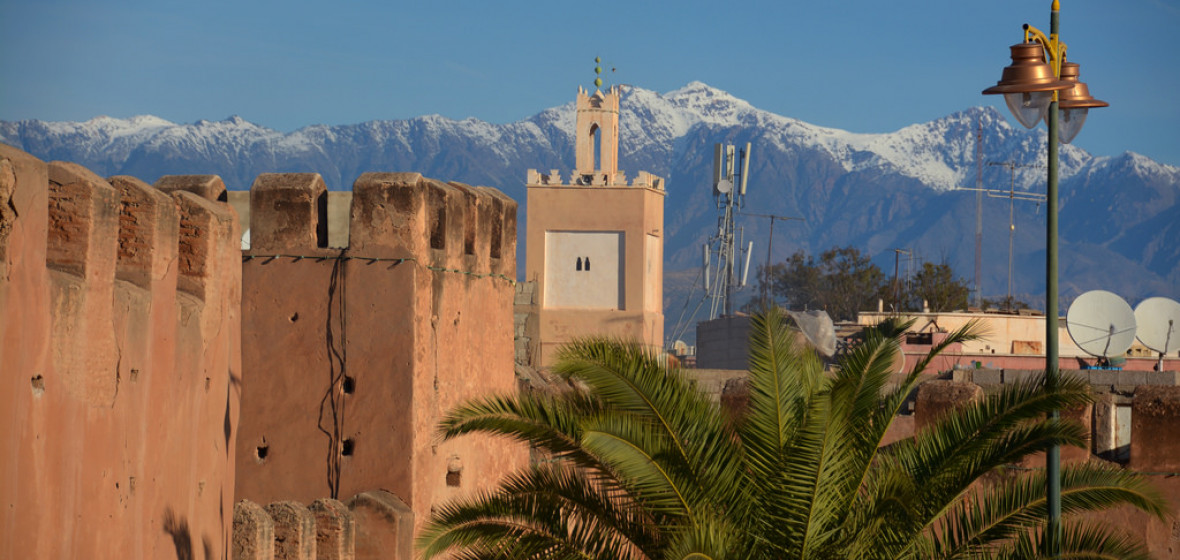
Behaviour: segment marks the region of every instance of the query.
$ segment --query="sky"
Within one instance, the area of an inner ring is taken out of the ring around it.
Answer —
[[[996,106],[1016,127],[1000,96],[982,96],[1010,61],[1007,47],[1021,41],[1024,22],[1048,32],[1050,0],[960,1],[870,0],[726,3],[691,0],[656,2],[603,0],[599,2],[414,0],[283,0],[0,0],[0,120],[86,120],[101,115],[124,118],[148,113],[178,123],[235,116],[284,132],[315,124],[336,125],[437,114],[456,119],[471,117],[494,123],[513,122],[571,101],[578,85],[591,86],[595,56],[601,57],[606,80],[666,93],[698,80],[726,91],[762,109],[818,125],[860,132],[887,132],[979,105]],[[1092,94],[1112,106],[1093,111],[1074,144],[1096,155],[1114,156],[1128,150],[1180,167],[1180,0],[1061,0],[1061,35]]]

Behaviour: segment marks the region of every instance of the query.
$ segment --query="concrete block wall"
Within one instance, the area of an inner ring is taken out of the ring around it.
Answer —
[[[387,489],[410,506],[418,523],[424,523],[433,507],[474,490],[492,488],[502,476],[527,463],[527,449],[475,436],[442,444],[435,433],[443,414],[468,398],[515,390],[513,314],[515,261],[516,203],[495,189],[432,180],[415,173],[365,173],[353,186],[346,248],[329,248],[323,232],[341,226],[328,223],[323,180],[316,174],[268,174],[259,176],[250,190],[251,248],[243,253],[243,400],[237,462],[237,497],[263,503],[291,500],[307,503],[321,495],[337,499],[373,488]]]
[[[331,499],[318,499],[307,506],[295,501],[274,502],[264,507],[248,500],[239,501],[234,507],[233,545],[231,559],[240,560],[411,560],[413,513],[395,495],[378,490],[360,493],[350,499],[347,504]]]
[[[0,457],[0,558],[105,558],[222,557],[228,550],[233,496],[240,372],[240,260],[236,216],[228,206],[185,189],[194,182],[179,176],[161,180],[173,187],[169,193],[129,176],[102,178],[74,163],[41,161],[15,148],[0,145]]]

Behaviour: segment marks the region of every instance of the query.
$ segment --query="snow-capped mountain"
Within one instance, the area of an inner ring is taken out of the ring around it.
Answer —
[[[955,187],[976,187],[976,133],[982,131],[983,162],[1019,164],[1013,175],[1004,166],[982,165],[983,187],[1044,193],[1046,134],[1010,126],[1000,113],[990,108],[973,108],[888,133],[864,134],[819,126],[761,110],[727,93],[697,81],[665,94],[634,87],[625,87],[620,126],[620,168],[632,176],[641,169],[666,177],[667,270],[695,267],[702,242],[717,220],[709,182],[713,143],[753,143],[748,207],[759,213],[806,218],[805,222],[783,222],[775,230],[775,259],[801,249],[814,253],[833,246],[854,245],[878,257],[882,268],[892,268],[892,248],[912,248],[923,260],[948,260],[962,277],[973,278],[976,197]],[[151,182],[164,174],[216,173],[235,189],[247,189],[259,172],[315,171],[334,189],[347,189],[363,171],[412,170],[436,178],[497,187],[524,204],[526,169],[573,169],[573,102],[514,123],[492,124],[471,118],[459,121],[436,115],[338,126],[314,125],[286,134],[235,117],[180,125],[147,115],[120,120],[102,116],[85,122],[0,121],[0,140],[45,159],[77,161],[102,175],[130,174]],[[1087,289],[1103,288],[1122,294],[1132,302],[1153,295],[1180,296],[1180,170],[1133,153],[1099,158],[1069,144],[1060,149],[1061,257],[1062,296],[1068,299]],[[1016,200],[1013,236],[1014,292],[1034,301],[1043,290],[1044,212],[1034,203]],[[1009,200],[984,198],[983,292],[989,296],[1005,294],[1008,276]],[[745,218],[745,239],[755,241],[755,264],[762,261],[769,227],[765,219]]]

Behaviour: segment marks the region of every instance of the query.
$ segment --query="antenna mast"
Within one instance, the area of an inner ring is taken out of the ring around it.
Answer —
[[[983,308],[981,284],[982,254],[982,231],[983,227],[982,214],[983,185],[982,180],[983,153],[982,140],[982,115],[977,120],[976,147],[976,165],[977,169],[976,196],[977,207],[976,212],[975,251],[975,305],[979,310]]]
[[[746,285],[752,242],[743,246],[743,230],[735,226],[735,219],[742,206],[746,192],[751,144],[747,142],[743,150],[737,151],[733,145],[716,144],[714,149],[713,194],[719,214],[717,230],[704,247],[704,268],[705,284],[710,302],[709,320],[716,319],[720,314],[733,315],[733,293]],[[735,272],[740,250],[745,252],[744,261],[739,278]],[[715,260],[715,269],[710,263]]]

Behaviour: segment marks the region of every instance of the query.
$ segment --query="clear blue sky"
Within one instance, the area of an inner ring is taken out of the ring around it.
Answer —
[[[572,99],[576,86],[592,81],[593,56],[601,56],[613,81],[665,92],[697,79],[741,97],[758,107],[820,125],[862,132],[885,132],[977,105],[1003,106],[1002,100],[978,93],[996,82],[1025,21],[1048,31],[1050,0],[759,2],[619,2],[400,0],[283,0],[0,0],[0,119],[85,120],[101,114],[120,118],[149,113],[178,123],[233,115],[286,132],[311,124],[344,124],[436,113],[456,119],[472,117],[496,123],[512,122]],[[1093,113],[1075,144],[1099,156],[1133,151],[1180,166],[1180,0],[1062,0],[1062,35],[1093,94],[1112,106]]]

